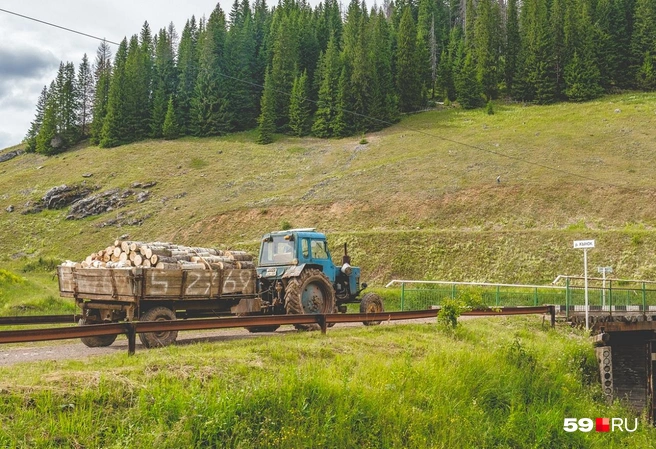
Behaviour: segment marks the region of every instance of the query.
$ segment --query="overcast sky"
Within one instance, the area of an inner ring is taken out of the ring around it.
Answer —
[[[20,143],[34,117],[36,103],[41,90],[55,78],[60,61],[72,61],[77,69],[85,53],[93,64],[99,41],[19,17],[0,11],[0,149]],[[148,20],[153,36],[160,29],[173,22],[179,35],[188,17],[195,15],[197,19],[203,15],[209,16],[217,1],[187,0],[183,1],[125,0],[0,0],[0,9],[3,9],[116,42],[139,32],[144,22]],[[220,0],[221,6],[227,14],[232,4],[231,0]],[[116,46],[112,45],[112,51],[116,52]]]

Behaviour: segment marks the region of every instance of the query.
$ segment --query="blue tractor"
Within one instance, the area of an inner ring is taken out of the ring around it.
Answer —
[[[260,251],[257,273],[261,298],[268,313],[279,314],[313,314],[346,312],[348,303],[360,303],[360,312],[365,313],[383,312],[383,302],[379,295],[370,292],[358,299],[362,291],[367,287],[366,283],[360,283],[360,269],[351,266],[345,243],[341,266],[337,266],[333,263],[325,235],[311,228],[272,232],[263,236]],[[254,332],[275,330],[278,326],[253,328],[249,329]],[[303,329],[315,329],[318,325],[297,325]],[[379,321],[365,321],[366,325],[379,324]]]

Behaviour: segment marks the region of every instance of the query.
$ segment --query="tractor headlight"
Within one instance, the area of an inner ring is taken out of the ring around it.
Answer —
[[[348,263],[344,263],[340,270],[344,275],[350,276],[352,272],[352,268]]]

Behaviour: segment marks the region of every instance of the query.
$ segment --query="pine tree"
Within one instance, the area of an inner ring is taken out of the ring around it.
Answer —
[[[26,152],[31,153],[36,151],[37,141],[37,135],[38,135],[43,122],[48,98],[48,91],[47,86],[44,86],[37,101],[35,117],[31,124],[24,141],[26,145]]]
[[[299,137],[309,134],[310,128],[310,108],[308,100],[308,80],[307,71],[304,71],[300,77],[295,78],[291,92],[289,126],[292,134]]]
[[[173,98],[174,97],[170,96],[168,101],[167,110],[163,126],[162,132],[164,139],[169,140],[177,139],[179,135],[177,123],[175,117],[175,110],[174,105]]]
[[[261,113],[258,120],[258,134],[257,143],[264,144],[272,143],[275,130],[275,93],[273,90],[273,86],[269,72],[267,72],[265,76],[264,89],[261,99]]]
[[[78,102],[78,121],[80,128],[81,137],[86,137],[90,133],[89,124],[92,123],[92,109],[94,94],[94,87],[93,78],[86,53],[85,53],[79,67],[78,72],[76,85]]]
[[[91,125],[91,143],[97,145],[100,141],[102,129],[107,112],[107,108],[111,78],[111,52],[106,42],[103,40],[98,49],[94,66],[94,74],[95,84],[92,111],[93,121]]]
[[[401,17],[397,39],[396,62],[396,85],[399,98],[399,107],[402,112],[408,112],[418,110],[422,105],[422,90],[416,50],[416,29],[410,6],[406,6]]]

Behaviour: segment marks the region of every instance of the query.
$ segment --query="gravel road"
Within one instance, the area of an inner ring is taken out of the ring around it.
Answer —
[[[86,358],[122,352],[127,353],[128,342],[125,337],[119,336],[116,342],[109,347],[93,348],[88,348],[77,340],[67,340],[55,342],[24,343],[0,346],[0,367],[9,366],[19,363],[45,361],[56,361]],[[290,326],[283,326],[277,332],[253,334],[242,328],[199,331],[186,331],[180,332],[176,345],[194,344],[199,342],[226,341],[237,339],[258,338],[263,338],[275,336],[282,337],[287,334],[297,332]],[[381,325],[394,325],[428,323],[435,323],[435,318],[426,318],[428,319],[391,321],[381,323]],[[362,326],[362,323],[337,323],[333,329]],[[137,338],[137,353],[145,350]]]

